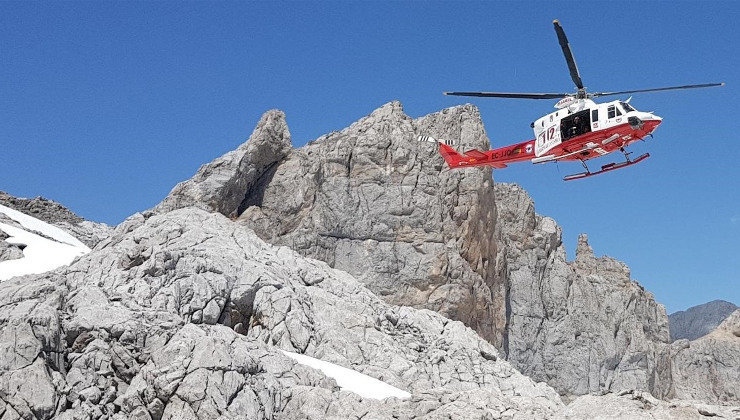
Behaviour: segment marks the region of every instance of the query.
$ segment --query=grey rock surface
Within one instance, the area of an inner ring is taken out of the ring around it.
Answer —
[[[0,229],[0,262],[14,259],[18,259],[23,257],[23,253],[21,248],[17,245],[6,242],[9,236],[4,232]],[[5,223],[7,222],[0,216],[0,222]]]
[[[683,400],[675,400],[665,401],[657,399],[648,393],[630,390],[602,395],[585,395],[579,397],[553,417],[558,420],[573,419],[581,419],[585,420],[598,419],[661,420],[700,419],[714,418],[735,419],[740,418],[740,407],[731,407],[708,404],[699,401]]]
[[[722,324],[709,334],[693,341],[683,339],[675,341],[672,345],[673,360],[672,367],[675,396],[679,398],[698,400],[721,404],[737,405],[740,400],[740,309],[736,309]]]
[[[668,316],[671,339],[673,341],[682,339],[694,340],[710,333],[716,328],[731,314],[738,308],[734,303],[721,300],[715,300],[710,302],[692,307],[684,311],[680,311],[673,313]]]
[[[336,412],[335,418],[352,418],[377,411],[379,418],[428,416],[435,419],[452,412],[464,417],[484,414],[525,418],[548,417],[564,406],[555,391],[520,374],[499,357],[496,349],[465,326],[433,312],[386,304],[346,273],[286,249],[265,244],[252,231],[218,214],[190,208],[159,215],[136,215],[118,226],[114,234],[70,266],[39,276],[17,277],[0,284],[0,418],[246,418],[325,418],[328,412]],[[366,401],[337,388],[334,381],[311,369],[296,365],[277,349],[300,352],[362,372],[413,393],[413,400]]]
[[[495,208],[490,170],[450,171],[444,168],[435,144],[416,142],[420,133],[442,138],[461,139],[462,147],[488,148],[489,144],[477,108],[467,105],[448,109],[417,119],[406,116],[399,102],[390,102],[340,132],[333,132],[287,154],[289,143],[283,115],[267,112],[247,143],[200,169],[192,179],[177,186],[156,210],[160,211],[193,204],[233,217],[237,213],[239,222],[251,227],[262,238],[271,243],[288,246],[304,255],[327,262],[332,267],[347,271],[390,303],[434,310],[472,327],[492,343],[500,345],[505,321],[503,279],[495,273],[496,241],[487,229],[495,225]],[[265,124],[272,124],[280,129],[264,131]],[[250,172],[233,162],[255,169]],[[281,152],[261,153],[262,148]]]
[[[83,219],[59,203],[42,197],[37,197],[32,199],[15,197],[4,192],[0,191],[0,204],[60,228],[71,234],[86,245],[91,248],[111,234],[113,228],[103,223],[98,223]]]
[[[645,390],[661,397],[670,395],[670,353],[666,347],[669,340],[667,318],[663,306],[656,303],[652,294],[630,278],[629,267],[609,257],[595,257],[585,235],[580,235],[574,262],[567,261],[560,228],[553,219],[535,214],[533,202],[526,192],[517,185],[496,183],[495,187],[499,218],[497,224],[506,256],[505,261],[509,292],[507,303],[508,321],[504,350],[510,362],[528,376],[548,383],[565,396],[626,389]]]

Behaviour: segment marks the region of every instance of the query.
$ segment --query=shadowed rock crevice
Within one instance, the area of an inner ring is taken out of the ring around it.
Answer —
[[[265,169],[264,173],[260,175],[253,185],[245,192],[244,197],[237,210],[234,214],[237,217],[241,215],[249,206],[260,206],[264,196],[264,191],[276,173],[279,162],[274,162]]]

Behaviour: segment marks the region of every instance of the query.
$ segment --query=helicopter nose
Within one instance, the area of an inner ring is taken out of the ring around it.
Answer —
[[[644,113],[640,118],[644,121],[645,125],[644,130],[649,134],[655,131],[655,130],[662,122],[662,117],[649,113]]]
[[[652,113],[646,112],[639,112],[638,116],[641,120],[646,121],[656,121],[661,122],[662,118]]]

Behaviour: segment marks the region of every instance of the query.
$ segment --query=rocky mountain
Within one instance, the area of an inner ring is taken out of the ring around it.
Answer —
[[[455,107],[416,119],[407,116],[398,102],[390,102],[342,131],[327,134],[299,149],[290,149],[290,136],[282,112],[267,112],[248,141],[236,150],[203,166],[193,178],[177,186],[156,210],[160,212],[191,205],[219,212],[253,229],[265,241],[284,246],[348,272],[389,303],[429,309],[465,323],[498,348],[518,368],[535,379],[547,382],[565,396],[625,389],[648,390],[658,397],[670,394],[669,332],[664,308],[629,276],[628,267],[610,258],[595,258],[584,238],[574,263],[567,262],[559,228],[553,220],[536,215],[531,199],[518,186],[493,186],[490,170],[452,171],[445,168],[434,144],[415,142],[419,134],[460,140],[463,148],[488,148],[490,144],[477,109],[471,105]]]
[[[496,225],[496,209],[490,170],[450,172],[442,169],[442,162],[433,144],[416,142],[417,134],[426,133],[443,138],[460,138],[464,146],[484,148],[489,144],[477,110],[471,105],[453,108],[415,120],[404,114],[401,103],[390,102],[344,130],[328,134],[299,149],[292,149],[284,114],[277,111],[266,112],[248,141],[237,149],[200,168],[193,178],[178,185],[156,210],[165,211],[193,204],[234,218],[271,243],[288,246],[306,256],[319,259],[354,276],[389,303],[433,310],[469,325],[490,342],[500,346],[505,322],[504,280],[496,270],[497,242],[490,228]]]
[[[694,340],[710,333],[716,328],[731,314],[735,311],[738,307],[732,303],[721,300],[715,300],[710,302],[692,307],[684,311],[679,311],[669,315],[670,336],[672,341],[683,339]]]
[[[489,170],[448,171],[433,145],[415,141],[418,134],[462,139],[463,147],[489,147],[477,109],[467,104],[415,119],[406,116],[400,104],[392,101],[347,128],[294,150],[283,112],[267,111],[246,143],[201,168],[151,211],[133,215],[72,264],[41,275],[15,277],[0,283],[0,419],[29,418],[88,419],[343,418],[666,418],[739,417],[737,313],[703,340],[670,342],[665,309],[632,278],[626,265],[611,258],[595,256],[583,234],[574,260],[568,261],[556,221],[536,214],[532,199],[517,185],[493,184]],[[298,353],[397,389],[400,396],[380,399],[350,391],[346,380],[296,361]]]

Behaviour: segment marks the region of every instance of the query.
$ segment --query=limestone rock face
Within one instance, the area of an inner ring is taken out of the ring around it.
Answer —
[[[495,273],[496,241],[489,229],[495,225],[495,208],[490,170],[452,171],[444,168],[435,144],[417,142],[416,137],[421,134],[442,138],[462,139],[462,147],[487,149],[489,144],[477,109],[469,105],[452,108],[414,120],[404,113],[400,103],[392,101],[340,132],[333,132],[289,153],[279,162],[275,159],[269,173],[254,181],[250,178],[233,188],[232,179],[243,180],[242,172],[222,162],[256,162],[252,141],[262,139],[256,134],[244,145],[202,168],[194,178],[176,187],[157,210],[193,203],[233,216],[237,212],[239,222],[254,229],[259,236],[271,243],[288,246],[305,256],[319,259],[354,276],[389,303],[431,309],[472,327],[492,343],[500,346],[505,319],[503,279]],[[214,168],[225,168],[223,177],[210,175]],[[212,195],[203,197],[205,191],[213,191]],[[269,112],[260,123],[270,119]]]
[[[734,303],[721,300],[714,301],[692,307],[684,311],[679,311],[669,315],[669,322],[671,337],[672,341],[683,339],[694,340],[710,333],[716,328],[730,315],[738,308]]]
[[[0,204],[65,230],[92,249],[99,242],[111,234],[112,228],[106,224],[89,221],[80,217],[59,203],[42,197],[38,197],[31,199],[15,197],[4,192],[0,191]],[[0,213],[3,223],[16,224]],[[0,242],[0,261],[2,261],[3,242]]]
[[[156,210],[162,212],[190,206],[194,206],[211,211],[216,211],[228,217],[235,217],[243,210],[242,205],[246,198],[259,191],[258,186],[267,181],[273,175],[277,165],[290,153],[292,147],[290,134],[282,111],[272,110],[264,114],[249,139],[236,149],[201,167],[194,177],[177,185],[163,202],[157,206]]]
[[[692,341],[684,340],[678,340],[672,344],[673,362],[672,367],[675,392],[676,397],[686,399],[693,399],[723,404],[733,404],[737,405],[740,400],[740,309],[736,309],[724,322],[708,335]]]
[[[667,319],[663,306],[656,303],[652,295],[630,278],[627,265],[608,257],[596,258],[584,234],[579,239],[575,261],[568,263],[561,239],[561,230],[553,220],[535,213],[532,200],[519,186],[508,184],[495,184],[499,218],[498,225],[505,254],[506,275],[509,281],[507,306],[508,320],[504,350],[510,362],[524,373],[537,380],[546,381],[562,394],[575,395],[622,389],[646,390],[659,397],[670,394],[670,355],[666,348],[669,338]]]
[[[0,414],[8,418],[215,418],[219,416],[255,418],[324,418],[328,412],[347,419],[377,412],[381,418],[457,413],[463,416],[549,417],[563,406],[554,389],[525,377],[500,358],[495,348],[462,324],[432,312],[386,304],[348,274],[284,248],[265,244],[252,231],[216,213],[189,208],[158,215],[136,215],[119,225],[113,235],[70,266],[43,275],[16,277],[0,285]],[[412,400],[366,401],[337,388],[336,383],[317,371],[295,364],[277,349],[299,352],[358,371],[413,393]]]

